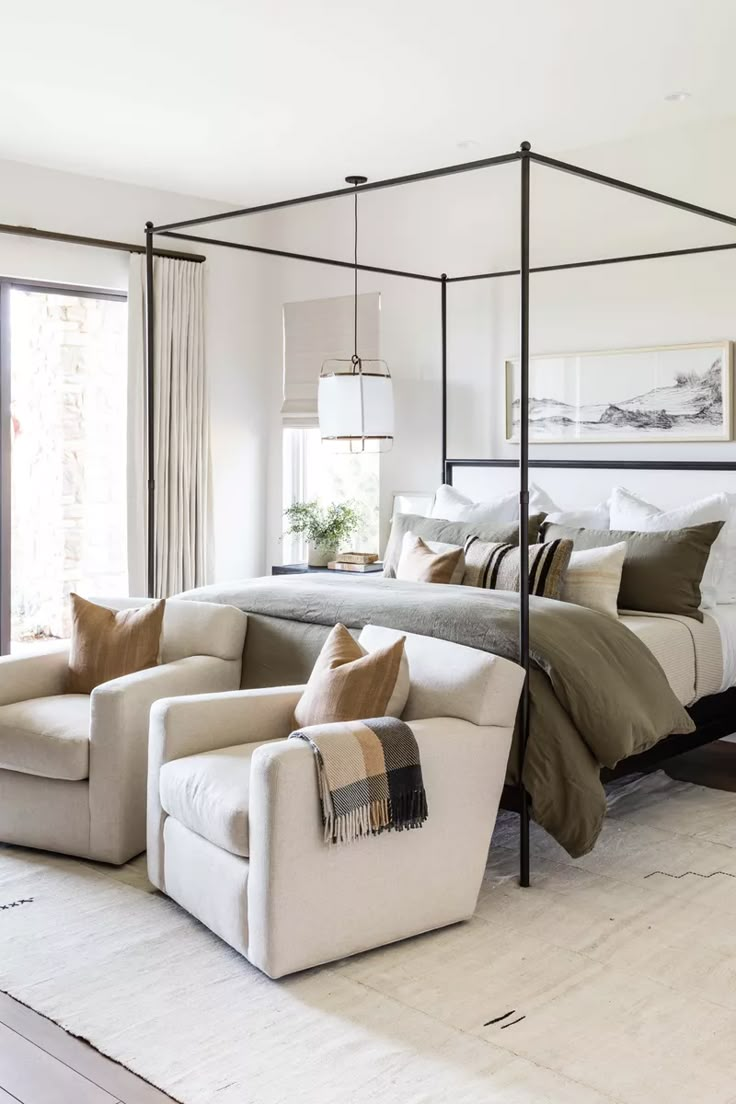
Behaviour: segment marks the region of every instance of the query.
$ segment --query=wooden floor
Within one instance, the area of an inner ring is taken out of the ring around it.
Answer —
[[[171,1104],[171,1098],[105,1057],[85,1043],[69,1035],[52,1023],[0,992],[0,1104]]]
[[[100,1054],[87,1044],[66,1034],[62,1029],[0,992],[0,1104],[171,1104],[171,1098]],[[671,777],[709,787],[736,792],[736,742],[721,741],[663,763],[662,767]]]

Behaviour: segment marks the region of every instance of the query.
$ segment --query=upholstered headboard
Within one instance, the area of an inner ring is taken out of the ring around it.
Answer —
[[[591,506],[607,498],[613,486],[621,485],[666,509],[721,491],[736,494],[736,461],[642,461],[538,460],[530,459],[529,480],[547,493],[560,509]],[[518,486],[518,468],[515,460],[498,460],[447,461],[447,479],[462,493],[477,501],[493,498],[514,491]]]

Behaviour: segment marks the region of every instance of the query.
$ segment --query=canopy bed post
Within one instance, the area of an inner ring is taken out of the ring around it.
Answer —
[[[520,424],[519,485],[519,548],[523,563],[528,545],[529,496],[528,483],[528,416],[530,240],[530,143],[521,143],[520,181]],[[525,680],[520,701],[518,759],[520,811],[520,885],[527,888],[530,884],[530,854],[529,839],[530,825],[529,800],[523,782],[523,772],[529,729],[529,571],[522,569],[519,573],[520,598],[519,603],[519,661],[525,672]]]
[[[155,402],[154,393],[154,263],[153,242],[153,222],[146,222],[146,355],[145,359],[146,385],[147,469],[147,588],[149,598],[154,596],[154,539],[155,509],[154,406]]]
[[[441,411],[442,426],[441,435],[442,459],[442,470],[441,483],[449,482],[447,442],[447,278],[447,273],[441,273],[441,280]]]

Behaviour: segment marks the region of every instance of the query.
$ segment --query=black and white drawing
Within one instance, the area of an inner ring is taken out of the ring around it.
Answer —
[[[546,443],[676,442],[730,440],[732,424],[731,405],[731,342],[531,357],[530,367],[529,432],[531,442]],[[506,361],[506,440],[518,440],[519,416],[519,363],[517,359]]]

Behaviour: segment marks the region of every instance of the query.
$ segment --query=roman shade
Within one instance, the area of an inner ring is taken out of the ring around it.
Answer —
[[[317,394],[320,372],[324,360],[350,358],[354,348],[354,300],[352,295],[288,303],[283,306],[283,389],[282,420],[284,425],[318,426]],[[380,294],[376,292],[358,295],[358,329],[362,353],[366,358],[377,359],[380,354],[380,333],[379,326]]]

